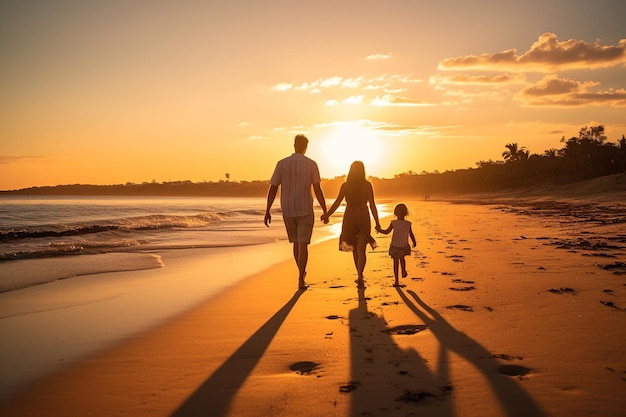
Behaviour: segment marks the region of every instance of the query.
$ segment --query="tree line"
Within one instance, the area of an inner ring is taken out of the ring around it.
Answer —
[[[624,135],[614,143],[608,141],[603,125],[585,127],[579,130],[578,137],[561,138],[562,148],[545,150],[543,154],[531,153],[524,147],[515,142],[506,144],[502,153],[502,160],[479,161],[476,168],[461,169],[442,173],[420,173],[408,172],[396,175],[392,181],[386,180],[375,181],[380,184],[377,190],[386,190],[385,194],[421,194],[486,192],[517,188],[571,183],[608,175],[626,172],[626,139]]]
[[[603,125],[580,128],[578,136],[567,139],[562,138],[563,147],[559,149],[548,149],[542,154],[532,154],[524,147],[513,141],[505,145],[501,160],[478,161],[475,168],[428,173],[405,172],[388,179],[369,177],[379,197],[402,195],[410,196],[449,193],[485,192],[515,188],[576,182],[601,176],[626,172],[626,139],[624,135],[614,143],[608,141]],[[230,182],[224,180],[216,182],[199,182],[183,181],[131,183],[115,185],[89,185],[79,184],[39,187],[0,192],[4,194],[31,195],[170,196],[252,196],[259,197],[267,195],[268,180]],[[345,180],[345,176],[322,180],[322,186],[327,196],[332,198]]]

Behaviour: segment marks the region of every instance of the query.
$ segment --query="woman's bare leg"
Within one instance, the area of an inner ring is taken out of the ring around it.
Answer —
[[[357,244],[355,249],[354,254],[355,265],[357,270],[358,282],[362,283],[364,278],[363,274],[367,259],[366,258],[366,247],[367,243],[364,236],[361,234],[357,234]]]

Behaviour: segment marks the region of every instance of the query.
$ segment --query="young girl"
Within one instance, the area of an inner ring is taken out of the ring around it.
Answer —
[[[391,221],[390,225],[387,229],[377,228],[377,231],[384,234],[388,234],[393,230],[392,240],[389,249],[389,254],[393,259],[394,265],[395,287],[400,286],[399,281],[399,266],[401,269],[403,278],[407,276],[405,256],[410,255],[411,251],[409,244],[409,237],[414,248],[416,245],[416,240],[411,227],[411,222],[405,219],[408,215],[408,210],[405,204],[400,203],[395,206],[394,213],[397,219]]]

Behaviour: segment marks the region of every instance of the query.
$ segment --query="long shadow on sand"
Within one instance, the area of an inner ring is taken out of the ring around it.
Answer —
[[[300,290],[293,295],[291,299],[262,326],[210,376],[172,415],[172,417],[206,416],[219,417],[227,415],[233,398],[246,379],[255,367],[261,358],[282,324],[304,291]]]
[[[509,417],[542,417],[547,415],[527,392],[522,388],[516,380],[497,372],[500,364],[491,353],[477,342],[454,328],[438,313],[424,302],[414,291],[406,291],[411,296],[412,301],[401,288],[397,288],[398,293],[407,306],[426,324],[433,335],[439,340],[441,348],[439,362],[439,366],[445,365],[448,350],[453,352],[465,359],[481,372],[491,388],[505,415]]]
[[[406,337],[426,329],[425,326],[412,329],[400,328],[389,328],[384,318],[368,310],[368,299],[365,295],[365,290],[361,288],[358,291],[358,306],[349,312],[351,364],[351,380],[341,387],[341,391],[351,396],[351,416],[360,417],[367,415],[422,415],[422,411],[436,411],[437,417],[450,417],[454,415],[452,404],[447,398],[449,393],[447,368],[439,367],[437,375],[433,374],[427,366],[423,357],[413,348],[403,349],[395,342],[392,336]]]

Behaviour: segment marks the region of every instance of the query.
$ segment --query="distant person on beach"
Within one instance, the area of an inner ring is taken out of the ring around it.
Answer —
[[[406,268],[405,256],[410,255],[411,251],[409,244],[409,237],[413,247],[416,247],[416,240],[412,228],[411,222],[405,219],[408,215],[408,210],[405,204],[401,203],[394,206],[394,214],[397,220],[392,220],[389,227],[385,229],[377,227],[377,231],[384,234],[388,234],[393,231],[391,243],[389,249],[389,254],[393,260],[395,282],[394,286],[399,287],[399,269],[401,269],[402,277],[405,278],[408,274]]]
[[[346,202],[346,207],[343,218],[342,227],[339,243],[339,251],[352,251],[354,262],[357,272],[357,278],[356,282],[358,287],[365,287],[363,272],[366,264],[366,250],[367,244],[371,245],[372,249],[376,248],[376,241],[371,235],[371,229],[370,210],[375,222],[376,227],[380,227],[377,209],[375,202],[372,184],[366,179],[364,163],[360,161],[354,161],[351,166],[346,181],[342,184],[336,199],[330,209],[320,218],[324,223],[328,223],[329,217],[334,213],[345,198]]]
[[[311,239],[314,222],[313,200],[311,190],[312,185],[317,200],[325,214],[327,210],[323,192],[320,184],[321,179],[317,163],[304,155],[308,146],[308,138],[304,135],[300,134],[295,136],[294,143],[294,153],[278,162],[271,178],[267,198],[267,204],[264,222],[268,228],[271,222],[270,210],[277,194],[279,185],[281,189],[280,204],[289,242],[293,244],[293,255],[299,271],[298,283],[299,289],[307,289],[305,280],[308,257],[308,246]]]

